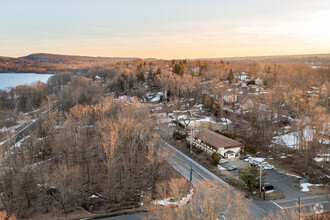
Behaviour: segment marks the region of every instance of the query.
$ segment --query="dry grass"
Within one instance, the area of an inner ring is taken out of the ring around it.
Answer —
[[[309,187],[309,192],[307,193],[315,195],[322,194],[329,194],[330,192],[330,187],[328,186],[309,186],[308,189]]]
[[[323,186],[308,186],[309,191],[306,192],[306,193],[314,195],[320,195],[329,194],[330,192],[330,186],[326,186],[322,185]],[[297,189],[301,190],[303,188],[298,184],[294,184],[294,185]]]
[[[286,196],[279,191],[277,190],[275,190],[271,193],[266,193],[265,196],[267,200],[274,200],[286,198],[284,197]]]

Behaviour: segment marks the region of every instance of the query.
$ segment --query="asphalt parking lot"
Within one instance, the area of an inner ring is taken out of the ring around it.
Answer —
[[[294,184],[298,184],[299,180],[295,177],[289,176],[283,173],[278,172],[275,167],[275,169],[266,171],[269,173],[266,177],[265,182],[271,184],[280,191],[286,196],[286,199],[295,199],[299,197],[304,197],[308,196],[308,194],[302,192],[294,187]],[[235,166],[238,167],[238,169],[233,171],[228,171],[235,175],[239,177],[238,173],[239,168],[245,168],[246,168],[248,164],[249,163],[245,161],[240,159],[232,159],[227,162],[223,164],[219,164],[226,169],[231,166]]]

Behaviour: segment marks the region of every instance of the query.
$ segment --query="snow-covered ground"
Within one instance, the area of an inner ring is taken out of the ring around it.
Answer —
[[[150,102],[159,102],[161,97],[161,96],[165,95],[161,92],[158,92],[155,97],[152,98]]]
[[[320,157],[316,157],[315,156],[314,161],[319,162],[321,162],[325,159]]]
[[[272,143],[281,145],[289,147],[289,148],[298,149],[300,145],[300,132],[296,131],[297,132],[293,132],[286,134],[282,135],[273,137],[273,139]],[[314,134],[314,130],[309,127],[306,127],[303,131],[303,137],[305,141],[312,141],[313,139]],[[326,144],[330,144],[330,143],[329,139],[323,139],[318,141],[321,143]]]
[[[166,199],[158,200],[157,200],[153,202],[153,204],[158,205],[166,206],[167,205],[184,205],[188,203],[188,202],[192,197],[194,193],[194,189],[190,189],[190,190],[189,194],[185,197],[184,197],[179,201],[173,202],[169,201],[174,198],[172,197]]]
[[[18,122],[17,120],[17,125],[13,126],[6,128],[8,127],[4,127],[0,128],[0,132],[4,132],[8,131],[11,132],[15,132],[16,129],[20,127],[25,123],[28,121],[26,120],[19,120]]]
[[[301,179],[302,177],[298,175],[287,173],[279,171],[277,172],[281,173],[286,174],[286,175],[294,177],[298,179]]]
[[[322,186],[322,184],[316,184],[306,183],[302,183],[299,185],[302,187],[301,191],[304,192],[308,192],[309,190],[309,188],[307,187],[312,186]]]

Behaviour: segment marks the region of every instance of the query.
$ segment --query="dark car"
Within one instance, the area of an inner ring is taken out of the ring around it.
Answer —
[[[238,168],[235,166],[231,166],[227,169],[230,171],[236,170]]]
[[[251,162],[250,165],[254,167],[259,165],[258,164],[254,162]]]
[[[262,191],[270,191],[275,189],[276,188],[272,185],[268,183],[265,183],[263,187],[262,186]]]

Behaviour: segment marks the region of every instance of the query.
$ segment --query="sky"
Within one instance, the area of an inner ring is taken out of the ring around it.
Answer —
[[[166,0],[58,0],[54,1],[36,0],[0,0],[0,56],[20,57],[33,53],[49,53],[77,55],[120,57],[163,58],[167,59],[178,58],[204,58],[304,54],[313,54],[330,53],[330,0],[324,0]]]

